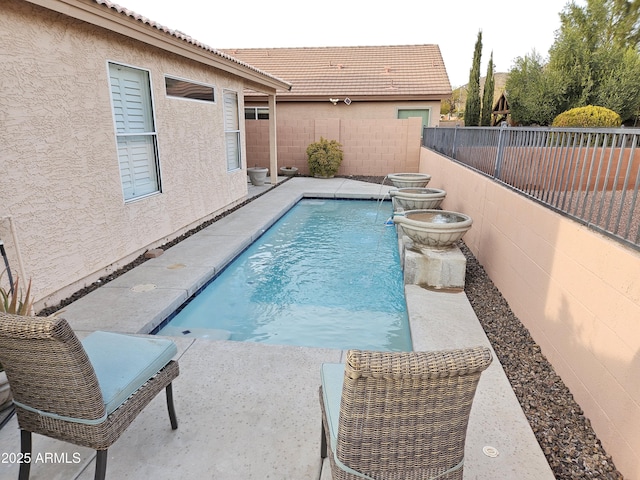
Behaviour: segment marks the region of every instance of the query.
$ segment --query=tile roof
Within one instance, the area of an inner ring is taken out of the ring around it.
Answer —
[[[92,0],[97,4],[106,7],[132,19],[140,22],[158,30],[159,31],[202,49],[217,57],[231,62],[277,81],[287,83],[283,80],[272,74],[240,60],[220,50],[215,49],[178,30],[171,29],[131,10],[108,0]]]
[[[425,99],[440,99],[451,94],[451,87],[438,44],[421,45],[324,47],[224,49],[225,52],[241,60],[284,79],[293,85],[289,93],[278,94],[278,98],[287,97],[300,97],[327,96],[356,98],[361,97],[371,97]]]

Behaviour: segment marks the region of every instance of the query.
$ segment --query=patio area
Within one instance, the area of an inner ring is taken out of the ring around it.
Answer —
[[[157,396],[109,451],[107,479],[171,479],[180,477],[232,480],[260,479],[330,479],[329,464],[320,460],[320,411],[317,394],[321,363],[343,361],[345,351],[176,337],[181,374],[173,385],[179,428],[175,431],[170,430],[164,395]],[[250,186],[250,195],[270,191],[171,248],[63,309],[62,314],[81,337],[97,329],[136,334],[149,332],[211,278],[303,196],[330,198],[377,198],[390,188],[343,178],[327,179],[295,178],[275,188]],[[493,363],[482,376],[471,413],[465,455],[465,478],[541,480],[554,478],[495,354]],[[464,293],[432,292],[410,284],[406,292],[414,350],[429,350],[490,344]],[[39,436],[34,437],[31,479],[93,479],[95,452]],[[20,440],[15,416],[0,432],[0,453],[19,453]],[[18,478],[18,465],[1,459],[0,478]],[[484,446],[492,446],[500,453],[495,458],[483,454]]]

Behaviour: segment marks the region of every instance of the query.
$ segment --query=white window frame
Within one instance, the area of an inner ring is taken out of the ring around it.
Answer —
[[[125,203],[161,193],[161,178],[157,139],[156,124],[151,74],[150,70],[111,61],[107,61],[107,69],[110,95],[114,125],[114,129],[123,196]],[[121,100],[114,95],[114,90],[112,69],[118,69],[140,75],[143,81],[140,95],[141,99],[139,113],[136,117],[133,110],[124,114],[119,114],[117,110],[122,109]],[[118,116],[124,117],[119,121]]]
[[[224,89],[223,94],[224,140],[227,165],[227,172],[235,171],[242,168],[242,155],[240,138],[239,95],[237,91],[229,90]],[[228,110],[233,105],[234,111]],[[231,104],[230,101],[234,102]]]
[[[269,120],[269,108],[267,107],[247,106],[244,107],[245,113],[245,119],[252,120]],[[252,112],[253,116],[253,118],[248,119],[246,115],[250,112]],[[265,118],[260,118],[260,113],[264,114],[266,112],[267,117]]]
[[[182,100],[202,103],[209,104],[217,104],[217,93],[215,85],[213,85],[184,78],[176,76],[166,74],[164,75],[165,83],[164,85],[165,89],[165,94],[167,98],[172,99]],[[198,85],[212,89],[212,93],[213,97],[211,100],[207,100],[188,97],[184,96],[172,95],[167,92],[166,85],[166,79],[170,79],[179,81],[191,84]]]

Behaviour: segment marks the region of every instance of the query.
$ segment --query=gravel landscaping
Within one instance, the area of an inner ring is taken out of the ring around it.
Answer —
[[[465,292],[501,363],[537,439],[557,479],[622,479],[611,458],[604,449],[579,405],[532,338],[529,332],[510,309],[508,304],[471,252],[462,243],[461,247],[467,259],[467,269],[465,283]]]
[[[467,266],[465,292],[499,359],[537,439],[557,479],[561,480],[580,479],[622,479],[613,462],[602,446],[584,413],[524,326],[513,313],[507,303],[472,253],[461,242],[461,248],[467,259]],[[145,261],[143,254],[132,263],[92,284],[55,306],[41,311],[39,315],[51,314]],[[161,248],[166,249],[243,205],[239,206],[218,216]],[[384,177],[358,176],[351,179],[381,184]]]
[[[502,365],[535,435],[557,480],[588,479],[618,480],[624,478],[617,470],[611,457],[607,454],[585,415],[562,380],[555,372],[528,331],[511,310],[507,302],[469,249],[461,242],[461,248],[467,259],[467,267],[465,283],[465,292]],[[351,177],[358,180],[381,184],[383,177]]]

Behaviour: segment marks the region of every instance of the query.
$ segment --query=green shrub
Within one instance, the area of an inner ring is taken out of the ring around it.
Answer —
[[[342,145],[335,140],[328,140],[322,137],[319,141],[312,143],[308,146],[306,151],[308,158],[309,171],[312,176],[319,177],[331,177],[336,174],[343,160],[343,156]]]
[[[588,106],[574,108],[564,112],[555,117],[552,124],[553,127],[619,127],[622,123],[621,118],[617,113],[604,107],[588,105]]]

